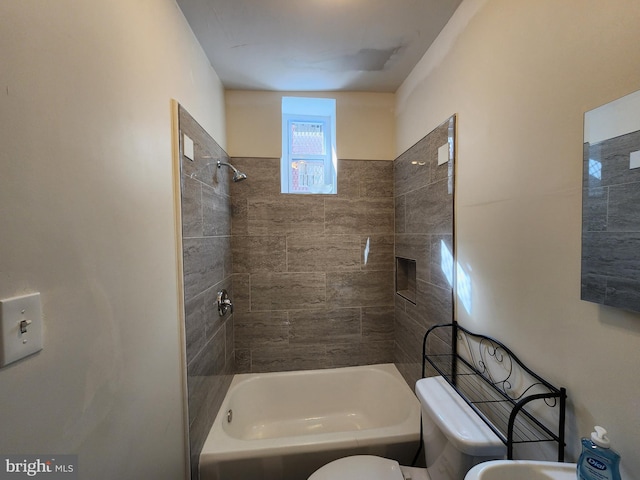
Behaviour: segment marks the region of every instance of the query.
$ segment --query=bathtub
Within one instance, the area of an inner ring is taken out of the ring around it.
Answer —
[[[318,370],[236,375],[233,380],[203,447],[200,457],[200,480],[304,480],[319,467],[335,459],[354,454],[371,454],[394,458],[402,464],[410,463],[419,444],[420,406],[415,395],[393,364],[375,365]]]

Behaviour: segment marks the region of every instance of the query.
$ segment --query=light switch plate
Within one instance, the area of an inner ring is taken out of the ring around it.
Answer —
[[[192,139],[185,134],[183,134],[183,155],[192,161],[194,160],[194,143]]]
[[[0,300],[0,368],[42,350],[42,312],[39,292],[27,295]]]
[[[640,151],[635,151],[630,153],[630,169],[640,168]]]
[[[449,144],[447,141],[447,143],[438,148],[438,165],[442,165],[448,162],[449,160]]]

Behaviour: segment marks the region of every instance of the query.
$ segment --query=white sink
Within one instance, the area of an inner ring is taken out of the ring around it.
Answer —
[[[482,463],[472,468],[465,476],[465,480],[576,480],[576,463],[567,463],[536,461],[518,460],[497,460]]]

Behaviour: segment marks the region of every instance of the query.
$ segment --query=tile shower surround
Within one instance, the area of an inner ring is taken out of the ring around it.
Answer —
[[[581,299],[593,302],[640,312],[640,226],[640,168],[629,169],[630,152],[640,150],[640,130],[591,145],[584,144],[583,187],[583,201]]]
[[[453,183],[454,167],[453,160],[438,166],[438,148],[447,143],[449,137],[454,146],[455,117],[451,117],[448,121],[439,126],[394,161],[395,227],[395,256],[416,260],[416,299],[415,303],[396,294],[395,299],[394,327],[395,337],[394,361],[409,384],[413,385],[421,375],[422,340],[428,328],[438,323],[450,323],[452,319],[452,288],[441,269],[443,248],[453,254]],[[434,344],[429,346],[430,351],[445,352],[450,351],[450,338],[434,338]]]
[[[340,160],[338,168],[338,195],[293,195],[280,193],[280,160],[271,158],[233,158],[232,163],[249,176],[248,180],[231,185],[232,219],[233,285],[235,297],[234,323],[236,366],[239,372],[279,371],[392,362],[394,345],[393,315],[394,309],[394,245],[393,162],[383,161]]]
[[[339,161],[338,195],[282,195],[279,191],[279,159],[233,158],[230,162],[250,176],[245,182],[231,183],[228,169],[217,170],[216,160],[230,161],[224,150],[180,107],[180,130],[194,140],[196,161],[181,158],[181,206],[182,214],[187,372],[192,478],[198,478],[197,467],[200,450],[234,373],[331,367],[394,361],[411,386],[419,376],[422,335],[430,325],[451,321],[451,290],[439,267],[441,244],[452,248],[452,195],[448,192],[454,170],[437,166],[437,149],[453,130],[442,125],[393,162],[346,160]],[[416,305],[394,294],[395,254],[416,260],[417,298]],[[214,299],[219,288],[227,288],[234,303],[234,313],[219,318]],[[447,339],[434,339],[444,351]],[[426,163],[417,170],[411,161]]]
[[[198,464],[200,452],[230,383],[234,371],[233,336],[233,318],[229,311],[223,318],[218,315],[216,301],[217,291],[225,287],[232,295],[229,178],[230,169],[217,170],[216,160],[228,161],[228,157],[222,149],[195,121],[183,108],[179,107],[180,152],[182,152],[183,134],[187,134],[194,142],[195,162],[181,155],[181,196],[185,322],[191,474],[192,479],[198,479]]]

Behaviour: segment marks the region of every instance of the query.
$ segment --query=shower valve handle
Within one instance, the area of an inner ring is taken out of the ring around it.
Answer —
[[[227,312],[228,309],[230,309],[230,313],[233,313],[233,305],[226,290],[223,289],[217,293],[217,299],[218,311],[220,316],[224,316]]]

